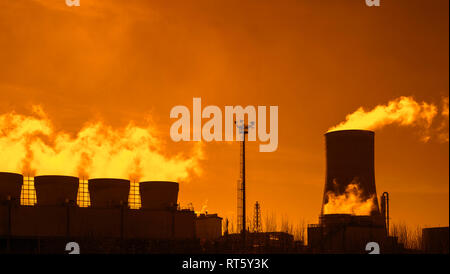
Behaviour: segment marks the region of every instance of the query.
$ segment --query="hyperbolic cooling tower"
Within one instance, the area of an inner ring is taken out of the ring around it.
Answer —
[[[343,195],[348,185],[353,182],[359,182],[359,187],[361,191],[361,196],[364,200],[374,196],[374,207],[370,215],[378,215],[379,211],[375,185],[374,166],[374,132],[366,130],[342,130],[329,132],[325,134],[326,144],[326,179],[323,206],[328,202],[328,193],[330,192],[336,195]]]

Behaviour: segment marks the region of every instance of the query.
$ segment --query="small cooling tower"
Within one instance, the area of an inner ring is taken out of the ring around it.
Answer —
[[[0,172],[0,201],[8,200],[8,199],[12,200],[16,200],[19,201],[20,199],[21,189],[23,182],[23,176],[20,174],[12,173]]]
[[[370,215],[379,215],[379,211],[375,185],[374,164],[374,132],[365,130],[342,130],[329,132],[325,134],[326,146],[326,177],[323,206],[328,202],[328,193],[333,193],[336,195],[340,195],[344,194],[347,187],[350,183],[358,182],[362,199],[374,198],[374,207]]]
[[[37,201],[37,206],[57,205],[61,205],[69,202],[76,203],[77,194],[79,182],[79,178],[70,176],[47,175],[45,176],[36,176],[34,179],[34,183],[36,191]]]
[[[140,191],[142,207],[144,209],[156,209],[160,210],[165,209],[172,208],[176,207],[179,188],[179,184],[175,182],[163,181],[148,181],[146,182],[140,182],[139,191]]]
[[[88,180],[88,187],[90,195],[91,203],[91,207],[114,207],[127,204],[130,188],[130,181],[122,179],[103,178],[99,179],[92,179]]]

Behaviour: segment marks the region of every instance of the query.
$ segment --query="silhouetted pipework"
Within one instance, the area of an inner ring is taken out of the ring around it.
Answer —
[[[326,179],[323,206],[329,201],[327,195],[330,191],[336,195],[343,195],[348,185],[356,180],[359,184],[361,195],[363,199],[368,199],[373,196],[374,198],[374,207],[370,215],[380,215],[375,185],[374,164],[374,132],[365,130],[342,130],[329,132],[325,134],[326,144]]]

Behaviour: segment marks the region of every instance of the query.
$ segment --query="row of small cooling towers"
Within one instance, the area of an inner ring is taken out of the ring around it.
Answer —
[[[324,204],[328,203],[327,194],[331,192],[337,195],[343,194],[350,183],[357,177],[363,199],[376,196],[374,164],[374,132],[365,130],[343,130],[325,133],[326,153],[326,179],[324,191]],[[76,201],[79,179],[75,177],[61,176],[36,176],[34,180],[38,205],[59,205],[68,200]],[[109,206],[127,202],[131,183],[127,180],[117,179],[90,179],[88,185],[91,201],[91,206],[96,207]],[[159,208],[177,205],[178,183],[172,182],[142,182],[138,185],[141,198],[142,208]],[[20,194],[23,178],[21,174],[0,173],[0,199],[9,196],[13,198],[20,198]],[[376,199],[373,214],[379,214],[378,201]]]
[[[69,176],[49,175],[47,176],[38,176],[34,177],[34,184],[36,192],[37,206],[53,206],[76,202],[79,188],[79,178]],[[127,204],[130,191],[130,181],[122,179],[90,179],[88,182],[88,188],[90,196],[91,207],[113,207]],[[141,199],[141,209],[164,209],[175,208],[177,204],[179,186],[177,182],[161,181],[148,181],[139,183],[139,192]],[[19,202],[23,183],[23,177],[21,174],[0,172],[0,201],[10,200]]]

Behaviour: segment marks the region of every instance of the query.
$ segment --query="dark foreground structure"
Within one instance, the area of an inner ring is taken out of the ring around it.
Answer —
[[[221,251],[217,253],[240,253],[261,254],[268,253],[275,254],[298,253],[306,253],[307,251],[302,241],[295,241],[293,235],[285,232],[246,232],[246,241],[245,246],[242,241],[242,234],[225,234],[219,242]]]
[[[80,178],[67,176],[34,176],[34,184],[36,191],[37,204],[32,206],[22,205],[20,200],[24,179],[22,175],[11,173],[0,173],[0,253],[66,253],[66,243],[77,242],[81,253],[119,253],[123,254],[146,253],[247,253],[254,254],[277,253],[369,253],[365,246],[371,242],[378,243],[381,253],[418,253],[407,249],[395,238],[389,235],[389,196],[387,192],[382,194],[379,206],[375,186],[374,163],[374,132],[361,130],[347,130],[326,133],[326,176],[322,209],[318,224],[309,225],[307,230],[308,246],[300,241],[295,241],[291,234],[283,232],[254,232],[244,231],[239,234],[228,234],[228,228],[222,236],[222,218],[215,214],[197,214],[191,209],[180,209],[178,202],[179,184],[175,182],[153,181],[139,183],[140,209],[129,208],[130,180],[102,178],[88,180],[90,207],[79,207],[76,201],[80,185]],[[372,206],[362,214],[351,212],[330,212],[324,209],[330,198],[345,195],[350,184],[358,184],[358,194],[362,200],[372,200]],[[423,230],[423,253],[449,253],[449,229],[445,228],[427,228]]]
[[[387,228],[388,210],[383,205],[380,213],[376,191],[374,165],[374,132],[365,130],[342,130],[325,133],[326,153],[326,176],[322,209],[319,219],[319,224],[308,225],[308,248],[315,253],[367,253],[365,248],[367,243],[372,242],[379,243],[381,253],[403,253],[403,246],[397,243],[396,238],[388,236]],[[366,201],[370,199],[373,203],[370,211],[365,215],[356,215],[351,212],[325,212],[325,206],[329,201],[330,194],[337,196],[345,195],[349,184],[357,184],[359,190],[358,195],[361,200]]]
[[[433,227],[431,228],[424,228],[422,231],[422,241],[423,249],[425,253],[434,254],[449,254],[449,227]]]
[[[66,243],[74,241],[78,243],[85,253],[166,253],[199,252],[201,248],[200,241],[204,239],[213,240],[221,237],[221,218],[216,215],[203,215],[198,218],[194,211],[189,209],[180,209],[177,204],[179,183],[171,182],[141,182],[139,187],[142,204],[142,209],[130,209],[127,205],[130,188],[129,180],[113,179],[93,179],[88,182],[91,203],[90,207],[78,207],[76,201],[79,179],[75,177],[65,176],[38,176],[34,178],[37,200],[37,204],[33,206],[20,205],[20,197],[23,180],[22,174],[0,173],[0,253],[64,253]]]

